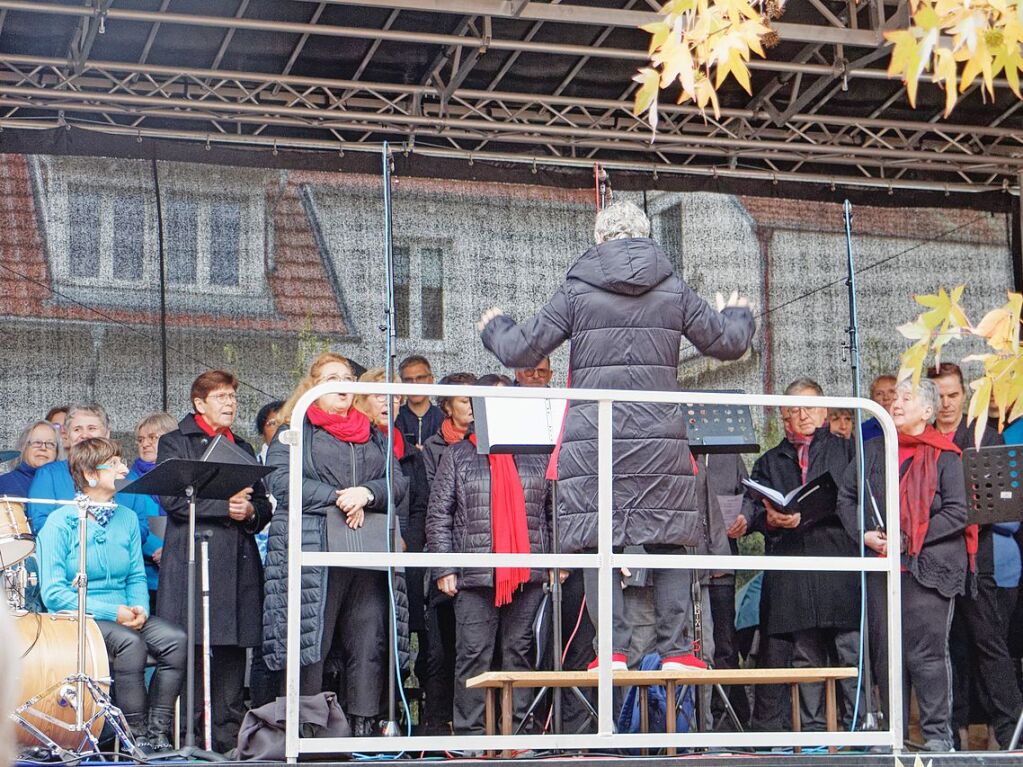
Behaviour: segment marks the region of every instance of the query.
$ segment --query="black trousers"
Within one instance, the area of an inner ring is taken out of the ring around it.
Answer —
[[[532,624],[543,595],[541,583],[528,583],[515,592],[512,602],[497,608],[494,604],[494,588],[462,588],[455,598],[456,642],[454,705],[454,727],[456,734],[485,734],[484,717],[485,705],[484,690],[466,689],[465,682],[472,677],[495,668],[506,671],[532,671]],[[516,689],[514,693],[514,716],[516,723],[522,720],[533,694],[531,689]]]
[[[919,584],[910,573],[902,573],[901,586],[902,594],[903,706],[904,737],[908,736],[910,686],[916,691],[922,735],[926,740],[952,747],[952,673],[948,643],[955,601]],[[879,688],[882,708],[889,722],[889,691],[887,645],[887,597],[884,574],[871,572],[867,575],[870,642],[874,679]]]
[[[181,691],[185,676],[187,639],[185,632],[173,624],[156,617],[150,617],[141,629],[135,630],[111,621],[96,621],[108,652],[114,684],[114,700],[126,716],[144,715],[149,709],[160,709],[168,713],[173,711],[175,701]],[[147,693],[144,679],[147,655],[151,655],[156,662],[156,668]]]
[[[210,673],[210,693],[212,717],[211,732],[213,750],[223,754],[237,746],[238,733],[246,711],[244,689],[247,648],[230,645],[215,645],[211,647],[212,659]],[[203,676],[204,662],[200,645],[196,650],[195,702],[196,742],[202,743],[203,701]]]
[[[790,689],[788,685],[754,685],[754,704],[750,724],[750,730],[762,732],[791,730],[791,723]],[[765,623],[762,612],[759,645],[756,664],[758,668],[788,668],[792,666],[793,644],[787,637],[766,635],[763,630]]]
[[[999,602],[999,591],[992,575],[979,575],[977,579],[978,594],[975,598],[968,595],[957,597],[950,641],[953,666],[953,720],[955,728],[966,727],[970,722],[971,685],[977,690],[979,701],[1001,747],[1006,748],[1010,742],[1022,704],[1018,686],[1006,682],[1015,677],[1015,669],[1007,646],[1008,626],[1003,609]]]
[[[717,583],[713,581],[705,588],[709,596],[712,618],[714,647],[713,664],[716,669],[739,669],[739,656],[735,625],[735,582]],[[750,708],[745,689],[742,685],[730,685],[725,688],[727,697],[744,729],[750,720]],[[712,713],[715,722],[722,722],[724,726],[728,726],[730,721],[718,696],[714,695],[712,699]]]
[[[793,633],[792,668],[816,668],[836,666],[853,667],[858,666],[860,632],[854,630],[812,629]],[[800,684],[801,727],[805,731],[825,731],[827,724],[823,683]],[[849,729],[856,706],[857,679],[840,680],[837,684],[843,717],[842,728]]]
[[[387,624],[389,608],[386,572],[330,567],[327,580],[326,608],[324,613],[320,661],[302,667],[300,674],[300,689],[303,696],[322,693],[325,663],[330,655],[337,654],[345,689],[338,691],[342,707],[348,715],[374,717],[378,715],[388,676],[388,633]]]
[[[648,582],[653,591],[656,626],[656,649],[663,659],[693,652],[691,638],[685,631],[692,612],[691,573],[686,570],[650,569],[648,573]],[[623,591],[620,587],[620,577],[615,572],[612,593],[612,613],[613,625],[612,652],[629,655],[631,627],[626,619]],[[594,627],[598,625],[598,570],[587,568],[584,572],[585,595],[589,614]],[[685,547],[647,545],[643,547],[648,554],[686,554]],[[597,636],[593,637],[593,651],[597,653]]]
[[[594,626],[585,607],[584,575],[582,570],[572,570],[561,587],[562,597],[562,620],[563,662],[561,667],[565,670],[585,670],[593,656],[593,646],[595,635]],[[563,732],[571,734],[595,731],[595,723],[589,720],[589,712],[573,691],[566,689],[561,691]],[[594,688],[583,688],[579,691],[594,707],[596,698]],[[545,667],[554,668],[549,664],[545,663]],[[549,645],[553,650],[553,641]]]
[[[420,635],[420,658],[425,658],[421,671],[417,660],[417,673],[426,698],[422,723],[428,732],[445,732],[453,718],[453,707],[456,635],[453,600],[437,590],[435,584],[430,583],[426,604],[426,632]]]

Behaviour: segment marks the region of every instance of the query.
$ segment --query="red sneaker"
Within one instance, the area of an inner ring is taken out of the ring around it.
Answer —
[[[627,657],[624,653],[612,653],[612,663],[611,665],[612,671],[624,671],[628,670]],[[587,671],[592,672],[598,671],[599,665],[598,659],[596,658],[587,665]]]
[[[690,653],[680,656],[672,656],[664,659],[662,663],[661,670],[666,671],[681,671],[695,669],[707,669],[707,664],[698,657]]]

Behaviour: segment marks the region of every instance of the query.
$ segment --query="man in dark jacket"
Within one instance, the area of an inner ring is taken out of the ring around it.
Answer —
[[[402,434],[406,444],[420,450],[428,439],[437,433],[445,416],[442,410],[431,402],[430,397],[423,395],[409,395],[405,403],[401,406],[395,419],[395,424]],[[434,384],[434,378],[429,361],[421,355],[412,355],[403,359],[399,365],[399,375],[402,383],[421,384]]]
[[[237,736],[244,713],[244,685],[246,649],[256,647],[262,640],[263,571],[254,535],[270,521],[272,510],[262,482],[243,490],[228,501],[199,499],[196,504],[196,533],[210,533],[209,552],[211,637],[213,660],[210,667],[213,748],[224,753],[237,745]],[[255,458],[253,447],[230,431],[237,412],[237,378],[225,371],[207,371],[193,382],[190,397],[195,412],[181,419],[178,430],[163,435],[159,441],[157,464],[174,457],[198,461],[215,435],[222,434]],[[187,624],[188,501],[183,497],[161,496],[160,501],[168,516],[157,603],[159,616],[184,628]],[[196,626],[201,626],[200,578],[196,578]],[[197,656],[197,679],[201,680],[201,659]],[[203,700],[199,690],[196,702]],[[196,643],[201,642],[201,634],[197,634]]]
[[[763,636],[791,638],[793,667],[856,666],[858,661],[860,612],[860,578],[856,573],[769,571],[764,574],[760,629]],[[826,407],[782,407],[786,436],[780,443],[757,460],[752,471],[752,480],[785,494],[828,472],[839,485],[853,456],[853,443],[829,432]],[[858,551],[836,514],[806,524],[798,513],[786,515],[769,502],[748,492],[746,502],[752,528],[764,534],[767,556],[857,556]],[[808,731],[824,731],[826,727],[822,684],[804,684],[800,686],[802,728]],[[784,394],[807,397],[823,395],[820,385],[803,377],[789,384]],[[856,701],[856,679],[840,681],[847,727],[851,721]],[[770,695],[772,691],[758,691],[759,695]]]
[[[950,636],[950,647],[953,669],[953,736],[970,724],[970,689],[974,686],[1000,747],[1008,748],[1022,704],[1018,686],[1006,682],[1016,674],[1007,646],[1008,627],[998,607],[998,590],[994,575],[994,550],[992,524],[979,527],[978,548],[976,554],[976,594],[968,587],[965,595],[957,596]],[[953,363],[942,363],[939,368],[928,369],[928,377],[935,381],[942,401],[935,422],[936,429],[951,439],[962,452],[975,447],[974,430],[968,426],[964,417],[965,385],[961,369]],[[1002,436],[985,424],[981,447],[1005,444]]]
[[[519,324],[495,308],[484,313],[479,324],[483,343],[506,367],[531,367],[571,338],[570,373],[573,387],[676,392],[681,339],[686,336],[701,352],[721,359],[738,359],[748,349],[755,323],[746,301],[734,295],[727,306],[716,312],[673,272],[670,260],[649,237],[649,220],[635,205],[626,202],[613,204],[599,213],[594,230],[597,244],[573,263],[562,286],[534,318]],[[699,523],[694,479],[681,406],[672,404],[621,403],[614,408],[613,480],[614,546],[640,545],[663,554],[697,544]],[[558,460],[560,540],[563,552],[593,551],[598,544],[597,402],[572,402],[569,406]],[[688,572],[664,570],[654,576],[658,607],[658,649],[669,664],[695,661],[682,635],[683,614],[688,612]],[[623,664],[630,630],[622,617],[622,593],[613,591],[615,661]],[[587,601],[592,620],[597,621],[596,571],[587,571]]]

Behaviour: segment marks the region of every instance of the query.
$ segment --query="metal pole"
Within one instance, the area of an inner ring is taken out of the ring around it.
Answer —
[[[598,587],[598,734],[610,738],[614,733],[613,696],[612,677],[613,623],[612,596],[614,588],[619,588],[616,574],[610,565],[613,551],[613,519],[612,448],[612,401],[600,400],[598,404],[598,552],[600,565]]]
[[[189,507],[188,536],[187,591],[187,623],[186,682],[186,748],[194,748],[195,740],[195,624],[196,553],[195,548],[195,505],[194,486],[186,487],[185,492]]]
[[[202,591],[203,613],[203,656],[204,660],[203,675],[204,747],[208,752],[212,747],[212,732],[211,721],[212,717],[211,702],[211,671],[212,655],[210,643],[210,617],[209,613],[210,601],[209,559],[208,551],[210,535],[210,531],[205,531],[201,534]]]
[[[75,725],[77,734],[84,730],[84,716],[86,637],[85,623],[86,619],[86,606],[88,577],[86,572],[87,562],[86,554],[87,538],[86,531],[88,516],[85,497],[77,498],[79,551],[79,571],[77,577],[78,604],[77,609],[78,632],[77,637],[77,670],[75,712]]]
[[[845,200],[843,208],[846,243],[847,281],[849,308],[849,346],[853,396],[857,398],[861,397],[860,366],[860,354],[858,340],[858,319],[856,277],[851,234],[852,206],[849,200]],[[873,682],[869,634],[869,616],[867,602],[867,573],[861,573],[861,619],[860,628],[861,652],[860,656],[862,696],[858,695],[855,705],[862,699],[865,705],[863,729],[873,730],[877,728],[877,720],[873,708]],[[865,469],[861,423],[861,411],[857,409],[854,424],[853,437],[857,467],[857,519],[860,557],[866,556],[864,538],[864,508],[866,492],[865,483]],[[853,719],[853,728],[859,724]]]
[[[560,574],[560,568],[554,568],[551,582],[553,638],[553,670],[559,672],[563,670],[563,664],[562,660],[564,639],[562,630],[563,610],[563,592]],[[551,484],[552,506],[552,553],[561,554],[558,524],[559,520],[558,503],[558,480],[552,480]],[[562,731],[562,688],[555,686],[552,690],[553,724],[554,732],[559,735]]]
[[[392,382],[394,371],[394,337],[396,330],[394,318],[394,285],[391,174],[391,160],[388,142],[382,144],[382,168],[384,215],[385,311],[386,352],[385,357],[386,372],[385,381]],[[394,737],[398,735],[396,707],[397,656],[396,606],[394,594],[394,568],[389,565],[387,573],[390,619],[388,623],[388,719],[383,734]],[[388,540],[390,550],[397,550],[397,526],[392,491],[392,471],[394,448],[394,430],[393,397],[386,396],[386,410],[388,427],[385,462],[385,474],[387,485]]]

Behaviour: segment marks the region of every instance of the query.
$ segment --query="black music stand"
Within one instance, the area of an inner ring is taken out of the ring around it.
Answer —
[[[1023,521],[1023,445],[999,445],[963,450],[963,459],[968,509],[967,524],[988,524],[1000,522]]]
[[[117,492],[126,493],[188,498],[189,508],[188,556],[187,631],[188,640],[187,653],[186,690],[187,723],[186,734],[186,749],[194,749],[195,737],[195,689],[195,611],[196,551],[195,510],[196,500],[228,500],[244,488],[252,486],[275,469],[257,464],[231,463],[172,458],[162,462],[142,477],[119,488]]]

